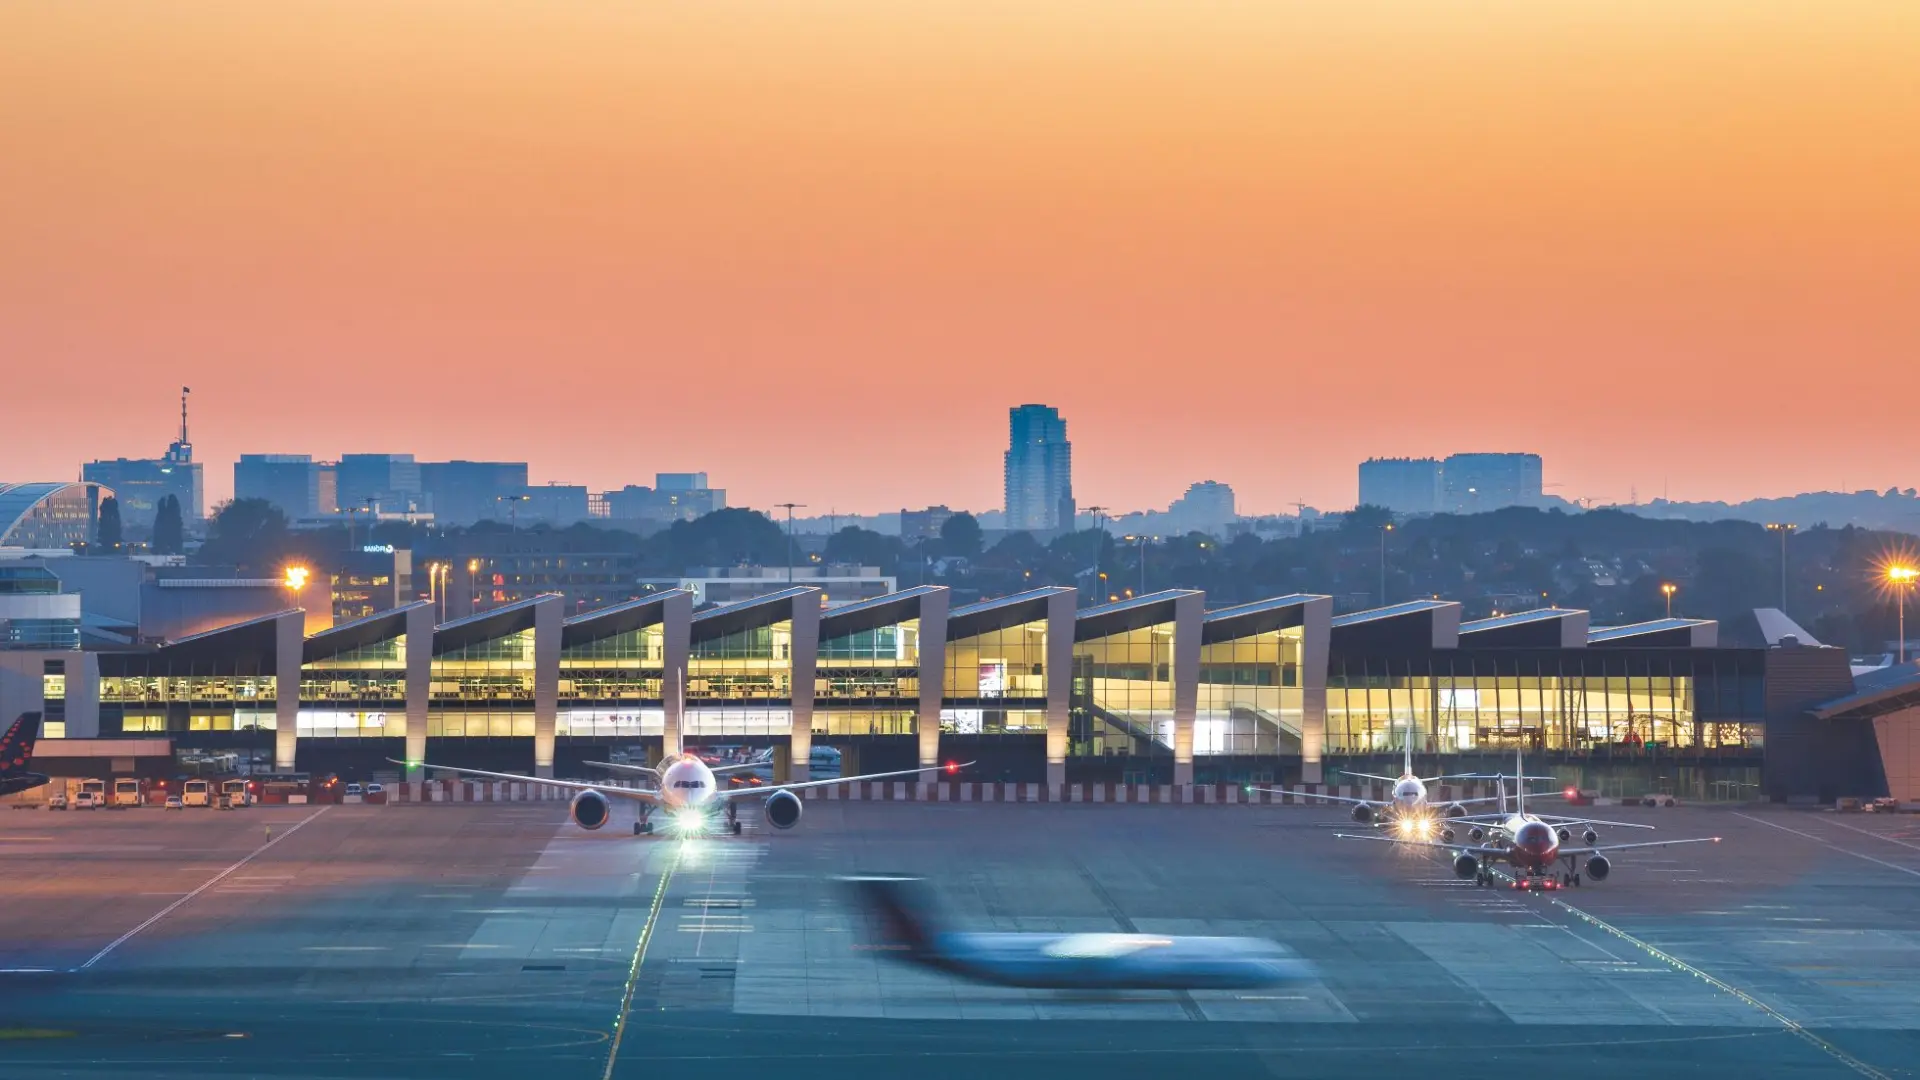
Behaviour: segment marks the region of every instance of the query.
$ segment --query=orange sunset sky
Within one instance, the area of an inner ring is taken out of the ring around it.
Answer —
[[[90,456],[156,456],[171,437],[177,387],[194,387],[194,441],[217,499],[240,452],[380,452],[531,461],[535,482],[648,483],[653,471],[706,469],[736,504],[873,512],[934,503],[997,508],[1008,405],[1042,400],[1068,416],[1081,504],[1160,507],[1198,478],[1232,483],[1245,513],[1353,503],[1355,462],[1367,456],[1534,449],[1565,497],[1720,498],[1918,483],[1909,436],[1920,379],[1920,4],[1910,0],[846,0],[19,2],[0,5],[0,398],[7,435],[0,480],[71,478]]]

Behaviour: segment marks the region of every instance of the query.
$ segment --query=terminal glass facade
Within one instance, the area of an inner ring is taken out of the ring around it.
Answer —
[[[812,731],[817,735],[838,736],[905,735],[913,734],[919,690],[919,621],[916,617],[896,624],[836,634],[824,623],[817,653]]]
[[[533,709],[535,678],[534,630],[529,628],[449,650],[432,658],[427,737],[473,737],[534,736],[535,719]]]
[[[1158,757],[1171,761],[1173,738],[1173,623],[1167,622],[1077,642],[1074,647],[1074,670],[1070,698],[1069,757],[1104,759],[1123,766],[1136,761],[1144,767]]]
[[[274,675],[174,669],[161,654],[101,658],[100,719],[102,734],[125,733],[132,734],[271,729],[276,726],[275,710],[276,680]],[[222,665],[183,665],[190,668]]]
[[[1304,629],[1295,626],[1204,644],[1201,650],[1193,750],[1195,755],[1297,755],[1301,752],[1304,709],[1301,666]]]
[[[662,736],[664,728],[665,660],[664,628],[657,624],[616,633],[561,649],[556,734],[577,737],[617,737]]]
[[[947,642],[941,720],[942,732],[964,735],[1044,735],[1046,728],[1046,699],[1048,674],[1046,670],[1047,624],[1042,620],[998,628]]]
[[[1335,657],[1328,678],[1327,753],[1398,753],[1410,734],[1417,751],[1443,753],[1529,749],[1579,754],[1656,749],[1704,750],[1758,747],[1763,729],[1762,671],[1756,662],[1698,661],[1688,657],[1617,653],[1596,649],[1579,656],[1561,652],[1504,656],[1473,654],[1431,658]]]
[[[339,738],[400,736],[404,733],[407,645],[404,636],[368,643],[324,658],[303,663],[297,727],[300,737]]]
[[[682,737],[739,736],[784,736],[791,733],[793,660],[791,621],[783,619],[766,625],[745,627],[692,642],[689,655]]]

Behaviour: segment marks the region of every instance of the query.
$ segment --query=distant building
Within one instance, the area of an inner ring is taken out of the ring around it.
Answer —
[[[81,646],[81,595],[77,592],[64,590],[59,578],[44,566],[18,562],[0,563],[0,649],[78,650]]]
[[[115,493],[101,484],[82,482],[50,482],[46,483],[0,484],[0,548],[63,550],[93,541],[97,529],[100,503]]]
[[[130,539],[145,536],[151,531],[160,501],[170,494],[179,500],[184,527],[190,532],[198,530],[206,515],[202,466],[192,460],[192,447],[188,435],[186,399],[189,390],[182,388],[180,436],[160,459],[118,459],[93,461],[83,465],[82,480],[110,488],[118,499],[123,525]]]
[[[792,585],[821,589],[821,606],[832,608],[867,600],[896,591],[897,578],[883,575],[877,567],[830,564],[810,564],[789,568],[785,566],[754,566],[693,568],[679,578],[642,579],[641,585],[653,591],[679,587],[693,593],[695,606],[737,603],[788,589],[790,572]]]
[[[341,457],[337,466],[336,500],[339,511],[346,513],[362,512],[371,507],[387,511],[425,510],[421,467],[411,454],[348,454]]]
[[[438,524],[446,525],[470,525],[483,520],[506,520],[509,515],[503,499],[525,492],[528,487],[528,464],[524,462],[453,461],[420,463],[420,485]]]
[[[709,487],[707,473],[658,473],[653,488],[630,485],[617,491],[606,492],[607,517],[615,524],[629,522],[643,525],[662,526],[677,521],[690,521],[726,507],[726,491]]]
[[[1476,513],[1511,506],[1535,506],[1541,502],[1543,494],[1542,458],[1533,453],[1465,453],[1450,455],[1442,464],[1445,510],[1456,513]]]
[[[904,509],[900,511],[899,533],[902,540],[909,543],[940,538],[942,526],[956,513],[943,504],[916,511]]]
[[[1004,456],[1005,527],[1010,530],[1041,531],[1072,528],[1075,512],[1071,475],[1071,449],[1065,421],[1055,408],[1037,404],[1028,404],[1009,409],[1009,447]]]
[[[239,499],[262,499],[276,506],[291,520],[333,513],[336,507],[331,499],[322,504],[323,492],[332,493],[335,485],[322,479],[333,470],[331,465],[314,462],[308,454],[242,454],[234,468],[234,498]]]
[[[1201,481],[1191,485],[1185,494],[1171,504],[1167,513],[1167,532],[1185,532],[1196,531],[1213,535],[1222,535],[1237,519],[1234,491],[1229,485],[1213,481]]]
[[[511,498],[519,505],[507,518],[521,526],[542,522],[556,526],[566,526],[587,520],[590,516],[588,490],[582,485],[549,484],[524,488]]]
[[[1441,461],[1431,458],[1373,458],[1359,465],[1359,504],[1383,507],[1397,514],[1432,514],[1441,510],[1443,490]]]
[[[369,544],[336,558],[328,571],[332,624],[337,625],[392,609],[415,599],[411,551],[390,545]]]

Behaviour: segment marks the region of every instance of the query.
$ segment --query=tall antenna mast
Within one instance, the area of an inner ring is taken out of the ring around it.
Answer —
[[[191,388],[183,386],[181,393],[181,413],[180,436],[179,441],[183,444],[188,443],[188,397]]]

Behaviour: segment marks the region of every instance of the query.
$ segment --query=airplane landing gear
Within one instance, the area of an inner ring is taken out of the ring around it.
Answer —
[[[634,836],[649,835],[654,831],[646,811],[642,810],[638,820],[633,824]]]
[[[742,836],[743,828],[738,818],[737,808],[733,804],[729,803],[726,808],[726,828],[734,836]]]

